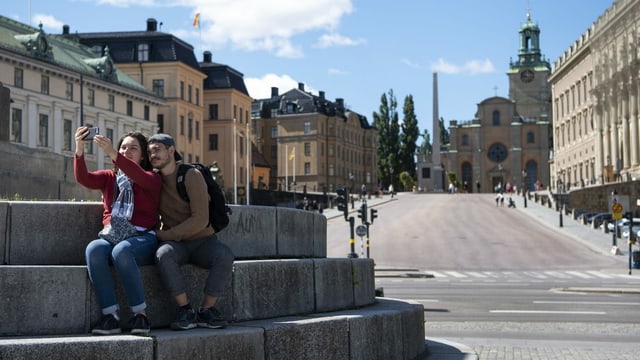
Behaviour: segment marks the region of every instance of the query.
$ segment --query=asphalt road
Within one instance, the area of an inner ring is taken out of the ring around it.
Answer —
[[[445,339],[468,346],[483,359],[637,359],[640,349],[640,275],[627,275],[627,258],[588,246],[576,236],[560,230],[553,213],[546,213],[546,223],[522,208],[522,198],[516,198],[517,209],[497,207],[492,194],[403,194],[394,201],[375,205],[379,216],[370,227],[370,254],[376,264],[376,285],[384,290],[384,296],[421,302],[425,308],[425,331],[428,339]],[[328,257],[343,257],[350,252],[348,223],[340,216],[328,221]],[[603,249],[608,246],[608,238],[589,230],[595,240],[604,242]],[[565,228],[583,227],[568,218],[564,218]],[[356,236],[355,251],[360,254],[360,238]]]

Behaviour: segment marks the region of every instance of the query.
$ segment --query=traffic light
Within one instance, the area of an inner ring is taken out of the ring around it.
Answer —
[[[378,216],[377,214],[378,210],[376,209],[371,208],[370,210],[371,224],[373,224],[375,218],[379,217]]]
[[[362,223],[364,224],[367,223],[367,206],[364,202],[358,210],[358,218],[362,219]]]
[[[348,214],[348,208],[347,199],[348,193],[346,189],[347,188],[338,188],[336,189],[337,197],[337,207],[339,211],[343,211],[344,213],[345,219],[347,218]]]

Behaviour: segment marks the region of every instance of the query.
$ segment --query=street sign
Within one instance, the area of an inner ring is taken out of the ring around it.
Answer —
[[[367,231],[366,226],[364,225],[358,225],[355,230],[356,230],[356,234],[361,237],[366,235]]]
[[[613,211],[612,218],[614,220],[618,220],[622,219],[622,215],[623,207],[621,203],[615,202],[612,206],[612,213]]]

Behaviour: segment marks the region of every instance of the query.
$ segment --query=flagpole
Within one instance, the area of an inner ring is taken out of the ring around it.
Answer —
[[[238,205],[237,193],[237,189],[238,185],[237,180],[237,144],[236,123],[236,118],[234,118],[233,121],[233,144],[234,152],[233,150],[234,157],[233,155],[234,169],[233,175],[234,181],[234,204]]]
[[[251,144],[249,136],[249,123],[247,120],[246,125],[246,191],[245,189],[246,197],[246,204],[250,206],[250,162],[251,148],[250,144]]]
[[[285,147],[285,191],[287,191],[289,190],[288,181],[288,155],[289,157],[288,148],[288,144],[286,144]]]

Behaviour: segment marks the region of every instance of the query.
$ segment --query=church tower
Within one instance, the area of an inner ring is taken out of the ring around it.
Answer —
[[[537,24],[532,22],[530,12],[528,12],[526,21],[521,27],[519,31],[520,44],[518,54],[518,59],[510,62],[510,67],[507,73],[509,80],[509,99],[516,103],[516,111],[522,121],[550,121],[551,111],[551,87],[548,81],[551,68],[550,63],[542,56],[540,48],[540,30]]]

